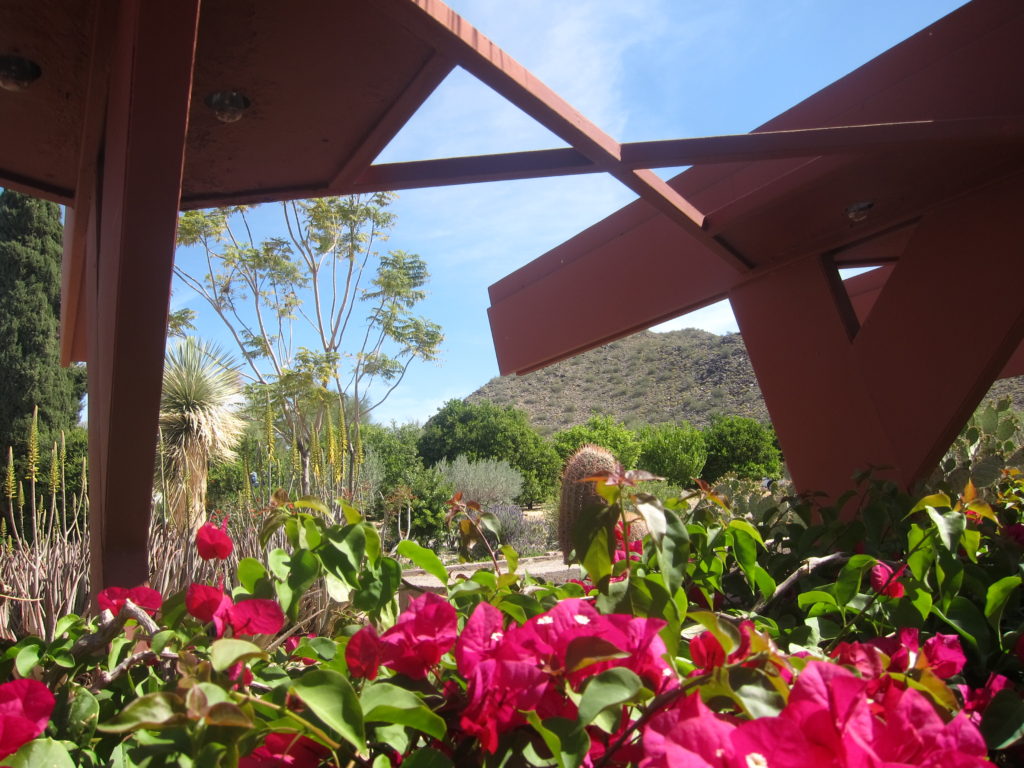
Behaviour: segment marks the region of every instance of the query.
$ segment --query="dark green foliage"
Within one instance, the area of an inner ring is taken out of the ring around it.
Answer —
[[[781,471],[781,455],[775,443],[775,437],[773,429],[753,419],[738,416],[716,417],[703,434],[707,452],[707,458],[701,477],[711,482],[728,472],[733,472],[739,477],[755,479],[780,477]]]
[[[694,478],[699,477],[707,459],[707,448],[702,434],[694,427],[684,422],[678,425],[664,424],[644,427],[639,431],[641,450],[638,466],[656,475],[663,477],[672,484],[684,487],[692,485]]]
[[[473,404],[451,399],[426,424],[418,444],[419,452],[425,463],[432,466],[443,459],[453,460],[461,454],[471,460],[492,459],[505,460],[523,475],[523,486],[517,502],[526,506],[531,506],[547,497],[553,490],[557,481],[560,463],[556,452],[531,426],[525,413],[511,406],[503,407],[487,402]]]
[[[85,369],[79,366],[61,367],[59,360],[58,328],[60,309],[62,234],[58,205],[6,190],[0,196],[0,371],[0,451],[13,445],[16,455],[24,455],[34,406],[39,406],[40,451],[46,453],[54,441],[60,442],[60,430],[68,431],[77,424],[86,384]]]
[[[563,462],[582,446],[588,444],[598,445],[609,450],[626,469],[636,468],[641,446],[637,434],[609,415],[594,415],[584,424],[571,427],[554,435],[553,440],[555,448]]]

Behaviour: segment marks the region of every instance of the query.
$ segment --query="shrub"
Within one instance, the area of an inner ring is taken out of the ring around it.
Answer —
[[[782,471],[781,454],[775,444],[774,430],[756,420],[740,416],[714,417],[710,426],[702,433],[707,451],[707,459],[700,477],[710,482],[728,472],[733,472],[739,477],[755,479],[780,477]]]
[[[598,445],[609,450],[626,469],[635,468],[640,452],[640,441],[635,433],[609,415],[595,415],[582,425],[577,425],[556,433],[552,440],[559,457],[564,462],[583,445],[588,444]]]
[[[639,433],[641,449],[638,465],[680,487],[692,486],[694,478],[699,477],[707,459],[707,449],[702,434],[695,428],[685,422],[679,425],[665,424],[643,427]]]
[[[441,473],[456,492],[462,492],[464,500],[474,500],[482,506],[488,506],[501,503],[509,503],[520,494],[522,487],[522,475],[505,461],[490,459],[471,461],[463,454],[452,461],[442,460],[434,467]]]

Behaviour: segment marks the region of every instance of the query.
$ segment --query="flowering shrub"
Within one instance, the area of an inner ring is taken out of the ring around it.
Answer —
[[[866,494],[857,521],[843,524],[833,509],[801,520],[798,500],[793,513],[746,518],[706,486],[699,499],[658,499],[634,490],[647,473],[618,471],[596,482],[607,507],[579,523],[573,540],[586,577],[573,584],[546,584],[521,573],[514,549],[467,578],[453,579],[434,553],[407,540],[397,552],[437,578],[435,591],[402,591],[400,564],[383,553],[378,531],[350,507],[343,507],[344,522],[334,522],[326,506],[307,498],[267,512],[263,542],[282,530],[288,547],[270,550],[265,563],[246,557],[216,585],[197,583],[166,597],[142,585],[110,587],[99,595],[99,617],[64,616],[51,643],[28,636],[2,653],[0,748],[4,765],[161,766],[484,766],[789,768],[801,765],[958,768],[1013,762],[1024,728],[1024,624],[1020,607],[1020,551],[1011,526],[1021,525],[1024,479],[1010,472],[988,502],[969,485],[958,499],[935,493],[914,505],[883,487]],[[299,609],[304,594],[319,583],[339,610],[331,636],[308,636]],[[201,527],[195,542],[215,559],[227,550],[225,529]],[[478,521],[470,506],[454,498],[452,520]],[[632,540],[627,528],[640,518],[649,532],[641,544]]]

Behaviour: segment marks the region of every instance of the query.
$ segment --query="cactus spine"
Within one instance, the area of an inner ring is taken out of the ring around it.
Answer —
[[[596,492],[594,482],[580,482],[585,478],[600,475],[615,470],[619,463],[607,449],[591,444],[587,444],[580,447],[567,461],[562,475],[558,525],[558,538],[565,562],[569,564],[573,543],[573,533],[576,522],[589,506],[603,505],[604,501]]]

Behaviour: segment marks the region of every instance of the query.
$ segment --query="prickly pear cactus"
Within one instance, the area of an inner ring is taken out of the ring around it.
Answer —
[[[619,463],[608,450],[599,446],[589,444],[581,446],[567,461],[562,475],[558,527],[558,539],[565,563],[569,563],[573,544],[573,528],[578,517],[589,506],[602,503],[602,498],[597,494],[594,482],[579,482],[585,478],[613,471]]]

